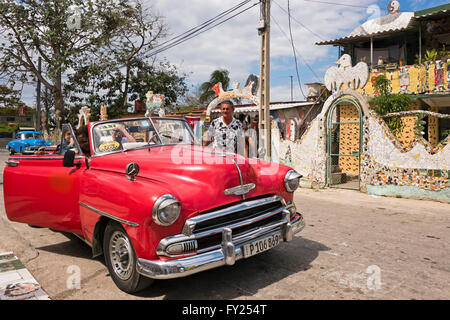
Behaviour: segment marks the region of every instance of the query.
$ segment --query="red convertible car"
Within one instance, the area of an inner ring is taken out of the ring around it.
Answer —
[[[233,265],[238,259],[247,258],[270,249],[285,241],[290,241],[296,233],[304,229],[304,221],[293,202],[293,193],[298,187],[301,175],[286,166],[261,160],[245,158],[236,154],[198,145],[186,120],[169,118],[134,118],[91,122],[87,126],[84,146],[70,125],[64,125],[61,146],[28,155],[10,155],[4,171],[4,198],[6,212],[9,220],[75,234],[90,245],[94,256],[103,254],[112,279],[121,290],[130,293],[146,288],[155,279],[166,279],[186,276],[223,265]]]

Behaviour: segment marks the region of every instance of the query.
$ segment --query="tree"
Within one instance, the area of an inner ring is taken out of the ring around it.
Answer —
[[[76,114],[81,107],[86,105],[90,107],[92,119],[96,119],[100,112],[99,106],[103,104],[107,106],[108,114],[108,118],[115,118],[125,113],[127,109],[128,105],[123,105],[123,89],[125,77],[122,71],[118,66],[114,65],[97,65],[87,66],[81,69],[77,73],[70,76],[66,87],[69,100],[73,106],[67,113],[68,119],[76,119]],[[157,61],[153,60],[149,63],[138,59],[130,72],[128,83],[129,100],[133,101],[136,100],[145,103],[146,98],[146,94],[150,89],[152,92],[165,95],[166,105],[171,105],[176,104],[179,98],[185,95],[187,91],[186,78],[186,74],[180,73],[175,66],[166,61]]]
[[[198,86],[192,86],[192,90],[187,94],[184,97],[183,104],[187,107],[192,107],[201,105],[200,98],[201,94],[202,94],[200,90],[200,85],[196,85]]]
[[[25,103],[20,100],[19,95],[19,91],[13,89],[9,87],[4,85],[0,85],[0,106],[3,107],[24,107]]]
[[[145,102],[146,98],[146,93],[150,90],[154,92],[154,93],[163,94],[165,98],[165,105],[168,106],[174,105],[179,101],[180,97],[184,96],[188,90],[186,83],[186,74],[180,74],[175,66],[166,61],[162,61],[157,63],[155,62],[151,65],[142,62],[142,64],[138,66],[136,72],[132,73],[130,80],[130,99]]]
[[[0,72],[14,75],[18,73],[30,75],[40,80],[43,85],[50,91],[53,97],[58,121],[62,114],[65,104],[63,92],[63,76],[69,71],[79,65],[83,65],[102,47],[109,43],[122,29],[129,21],[127,18],[133,10],[132,2],[125,0],[90,0],[86,1],[78,0],[45,0],[40,1],[28,0],[1,0],[0,5],[0,34],[3,38],[0,47]],[[38,56],[42,57],[46,72],[40,73],[37,67]]]
[[[121,90],[122,100],[121,108],[125,108],[128,101],[128,95],[130,87],[130,79],[132,71],[143,65],[144,61],[148,61],[152,54],[151,49],[153,49],[158,40],[166,35],[167,28],[160,17],[150,13],[148,8],[145,8],[140,0],[136,0],[134,9],[129,17],[129,23],[123,25],[117,37],[114,38],[108,46],[106,53],[107,57],[112,57],[113,61],[119,64],[119,67],[123,74],[123,89]]]
[[[200,90],[201,94],[199,99],[201,103],[208,103],[214,99],[216,93],[211,89],[220,81],[224,90],[227,91],[230,83],[229,71],[222,69],[217,69],[211,73],[209,81],[205,82],[200,85]]]

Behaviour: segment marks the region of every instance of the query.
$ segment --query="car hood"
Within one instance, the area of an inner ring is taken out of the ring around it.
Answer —
[[[90,164],[90,168],[96,170],[103,170],[125,174],[126,166],[130,163],[135,163],[139,165],[139,172],[135,179],[144,179],[152,183],[161,184],[162,194],[169,192],[177,197],[183,203],[190,203],[190,207],[194,210],[203,211],[218,207],[233,202],[240,201],[244,197],[237,195],[225,195],[225,189],[233,188],[242,184],[255,183],[255,188],[246,194],[247,198],[269,193],[273,193],[279,188],[282,193],[280,180],[273,177],[266,179],[262,179],[259,173],[259,165],[261,161],[252,159],[254,163],[243,157],[235,154],[226,154],[216,149],[191,145],[169,145],[128,151],[92,158]],[[289,170],[287,166],[285,171]]]

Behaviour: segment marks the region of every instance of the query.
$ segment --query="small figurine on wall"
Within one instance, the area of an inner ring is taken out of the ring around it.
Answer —
[[[165,103],[164,99],[164,95],[156,94],[155,95],[152,91],[148,91],[146,95],[147,99],[146,104],[147,110],[145,116],[148,117],[152,115],[155,110],[156,112],[156,108],[158,108],[158,114],[161,118],[165,116],[164,103]]]
[[[106,105],[101,105],[100,108],[100,120],[107,120],[107,110]]]
[[[83,124],[87,125],[89,123],[90,119],[90,108],[89,108],[86,106],[85,106],[81,108],[78,115],[78,124],[77,129],[81,127]],[[84,119],[84,122],[83,121]]]

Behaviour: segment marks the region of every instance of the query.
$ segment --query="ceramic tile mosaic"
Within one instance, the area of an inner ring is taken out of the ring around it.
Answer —
[[[425,93],[440,93],[449,92],[450,88],[448,78],[448,65],[450,61],[439,61],[432,62],[427,62],[422,65],[418,65],[400,66],[397,70],[381,72],[374,72],[370,73],[368,82],[363,89],[358,90],[358,92],[369,95],[377,94],[373,85],[373,79],[382,74],[385,74],[387,79],[391,80],[391,89],[392,93],[422,94]]]
[[[372,113],[364,126],[364,149],[362,158],[361,173],[361,182],[371,185],[384,185],[415,186],[424,190],[439,191],[449,187],[450,149],[449,137],[440,143],[437,147],[433,148],[430,143],[422,139],[416,139],[410,147],[399,146],[397,139],[392,135],[384,122],[378,117]]]
[[[438,192],[449,187],[450,165],[450,136],[435,146],[422,138],[418,138],[410,132],[407,143],[399,141],[390,131],[383,120],[370,110],[364,117],[363,126],[361,164],[361,183],[376,186],[384,185],[407,186],[417,187],[423,190]],[[300,173],[308,180],[321,183],[326,183],[327,154],[326,149],[326,115],[328,110],[324,109],[321,114],[313,120],[301,138],[295,141],[289,141],[282,139],[279,130],[272,130],[272,139],[276,155],[279,162],[288,164]]]

